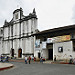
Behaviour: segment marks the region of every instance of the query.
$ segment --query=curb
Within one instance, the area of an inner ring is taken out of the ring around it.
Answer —
[[[51,62],[51,64],[71,64],[67,62],[66,62]],[[74,63],[70,63],[72,64],[74,64]]]
[[[15,66],[13,65],[10,66],[1,68],[0,67],[0,71],[12,68],[13,67]]]

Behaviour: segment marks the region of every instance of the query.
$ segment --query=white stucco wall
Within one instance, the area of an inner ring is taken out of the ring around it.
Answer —
[[[32,18],[31,21],[32,27],[31,25],[31,30],[34,34],[35,32],[35,31],[37,28],[37,19]]]
[[[2,45],[2,38],[0,38],[0,56],[2,53],[2,48],[3,50]]]
[[[34,41],[34,37],[31,37],[31,52],[34,53],[34,46],[35,42]]]
[[[56,54],[56,58],[59,59],[69,59],[69,58],[71,54],[74,58],[75,56],[75,52],[73,52],[73,46],[72,41],[66,41],[68,42],[55,43],[53,45],[53,51],[55,56]],[[58,47],[63,47],[63,52],[58,52]]]
[[[13,38],[12,37],[12,26],[8,27],[10,28],[9,31],[10,32],[9,35],[10,36],[9,39]]]
[[[4,30],[4,39],[7,39],[8,35],[8,27],[5,27]]]
[[[24,36],[27,36],[27,26],[28,26],[26,22],[28,21],[24,21],[24,34],[25,32]]]
[[[31,20],[28,20],[28,35],[31,35]]]
[[[42,55],[43,53],[42,57],[45,57],[43,58],[48,59],[48,51],[49,50],[46,49],[42,50]]]

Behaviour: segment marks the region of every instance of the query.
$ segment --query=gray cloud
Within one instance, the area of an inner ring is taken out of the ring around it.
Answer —
[[[73,13],[72,14],[72,20],[74,24],[75,22],[75,4],[72,9]]]
[[[31,11],[32,13],[33,8],[35,8],[38,19],[38,28],[41,30],[53,28],[59,27],[65,25],[69,25],[75,23],[75,6],[74,6],[72,11],[72,7],[75,3],[75,0],[60,0],[62,1],[58,0],[0,0],[0,26],[3,26],[5,18],[8,22],[9,21],[12,19],[13,15],[13,11],[19,7],[16,6],[22,7],[24,12],[24,15],[28,15]]]
[[[13,15],[13,11],[19,7],[16,6],[22,7],[25,15],[28,15],[33,9],[36,5],[36,1],[38,0],[32,0],[34,1],[28,0],[0,0],[0,26],[3,26],[5,18],[6,19],[8,20],[6,21],[10,21],[12,19]]]

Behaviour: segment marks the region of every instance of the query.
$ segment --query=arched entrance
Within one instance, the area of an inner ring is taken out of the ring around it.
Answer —
[[[21,58],[22,56],[22,49],[20,47],[18,50],[18,57]]]
[[[11,56],[14,57],[14,49],[11,49]]]

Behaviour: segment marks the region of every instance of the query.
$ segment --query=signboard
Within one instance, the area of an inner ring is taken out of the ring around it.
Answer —
[[[62,35],[64,36],[60,36],[49,38],[47,38],[47,43],[51,43],[58,42],[68,41],[72,38],[71,37],[70,35]]]
[[[47,38],[47,43],[53,43],[54,39],[52,38]]]
[[[46,49],[46,42],[42,42],[42,49]]]
[[[66,35],[62,36],[52,37],[55,39],[54,42],[59,42],[68,41],[72,38],[71,37],[70,35]]]
[[[40,48],[40,39],[37,39],[35,42],[35,48]]]

